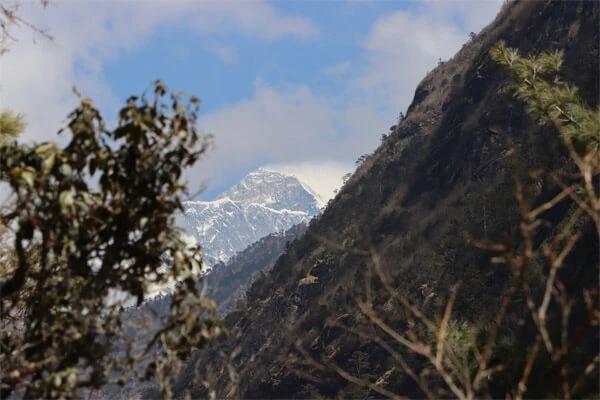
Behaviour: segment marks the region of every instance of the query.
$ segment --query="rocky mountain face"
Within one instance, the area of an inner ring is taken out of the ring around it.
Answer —
[[[357,336],[350,330],[365,320],[357,310],[358,299],[376,307],[391,326],[400,329],[407,324],[401,307],[377,281],[370,287],[372,268],[379,267],[392,287],[434,321],[439,321],[454,284],[460,284],[452,315],[457,347],[469,331],[489,329],[511,276],[509,271],[490,263],[490,254],[474,247],[464,239],[466,233],[475,238],[518,239],[519,216],[515,198],[515,173],[543,168],[548,171],[567,171],[572,167],[555,129],[538,125],[512,95],[510,74],[490,60],[489,51],[500,39],[524,54],[556,49],[564,51],[563,79],[578,86],[583,100],[593,107],[598,105],[599,36],[598,32],[599,8],[598,2],[527,1],[506,3],[495,21],[465,45],[455,56],[428,74],[418,87],[405,119],[391,132],[382,144],[358,169],[319,218],[311,222],[305,236],[291,244],[269,273],[259,277],[248,291],[245,301],[225,318],[233,335],[213,348],[199,351],[189,360],[174,388],[178,396],[189,390],[193,399],[207,396],[201,377],[210,372],[217,398],[225,398],[235,375],[241,398],[313,398],[318,397],[365,398],[379,396],[368,387],[352,384],[335,371],[345,371],[408,397],[421,398],[429,396],[419,386],[420,376],[408,375],[397,360],[417,369],[424,360],[400,347],[395,354],[383,345],[394,343],[389,336],[383,336],[380,343],[372,343],[373,335]],[[531,337],[532,323],[519,323],[525,299],[517,296],[509,309],[498,334],[504,339],[494,354],[504,362],[505,370],[489,382],[489,397],[506,397],[509,383],[519,379],[527,352],[524,340]],[[565,263],[568,278],[565,290],[594,290],[598,272],[598,239],[593,229],[584,229],[580,240]],[[527,397],[557,397],[557,378],[545,366],[549,361],[543,357],[532,371]],[[308,362],[301,364],[290,363],[290,354],[297,354],[299,346],[307,356],[338,366],[331,374]],[[580,338],[565,357],[581,356],[598,347],[597,334]],[[572,204],[566,203],[545,217],[551,224],[562,220]],[[539,185],[540,197],[548,199],[558,189],[551,184]],[[598,394],[598,384],[591,380],[581,393]],[[216,354],[237,354],[227,365]],[[584,315],[581,305],[574,305],[572,318]],[[536,239],[541,243],[548,233],[542,230]]]
[[[217,306],[217,313],[221,318],[236,308],[238,301],[243,301],[247,290],[261,274],[268,273],[277,260],[294,241],[303,235],[307,228],[307,224],[301,223],[285,231],[273,233],[260,239],[232,257],[225,263],[219,263],[207,274],[203,282],[206,288],[206,295],[213,299]]]
[[[184,203],[185,212],[184,222],[203,248],[206,262],[209,266],[226,261],[232,256],[263,237],[275,232],[282,232],[299,223],[306,223],[319,212],[323,204],[317,195],[307,186],[294,177],[261,168],[244,177],[238,184],[232,187],[212,201],[189,201]]]

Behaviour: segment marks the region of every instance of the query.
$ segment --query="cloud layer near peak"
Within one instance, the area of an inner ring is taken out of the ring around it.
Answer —
[[[359,155],[370,152],[378,145],[381,136],[395,120],[400,111],[405,111],[413,97],[416,86],[426,73],[435,67],[440,59],[446,60],[455,54],[468,39],[469,31],[477,32],[492,20],[500,5],[499,1],[456,1],[453,8],[442,2],[428,1],[407,9],[384,14],[372,23],[366,36],[357,44],[360,57],[323,67],[321,74],[334,81],[340,81],[341,90],[333,92],[322,90],[303,84],[283,87],[264,84],[256,85],[254,95],[202,118],[200,123],[215,135],[217,147],[204,163],[208,176],[216,176],[266,163],[276,163],[285,172],[295,172],[327,200],[339,185],[342,175],[353,168],[353,163]]]

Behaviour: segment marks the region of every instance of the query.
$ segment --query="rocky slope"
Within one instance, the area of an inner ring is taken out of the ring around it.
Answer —
[[[184,203],[185,212],[184,221],[188,228],[193,233],[204,250],[205,262],[210,266],[218,262],[225,262],[232,256],[263,237],[274,232],[282,232],[299,223],[306,223],[313,217],[319,213],[322,202],[314,192],[295,177],[262,168],[245,176],[239,183],[220,195],[213,201],[189,201]]]
[[[217,305],[217,313],[221,317],[234,310],[238,301],[243,301],[247,290],[261,273],[267,273],[292,242],[303,235],[308,225],[302,223],[296,225],[284,232],[277,232],[266,236],[232,257],[225,263],[217,264],[206,276],[203,282],[207,288],[206,295],[213,299]]]
[[[461,49],[452,59],[438,67],[421,82],[405,118],[374,153],[363,163],[318,220],[312,221],[306,235],[292,244],[270,273],[258,279],[248,291],[246,302],[225,319],[231,330],[238,333],[215,348],[194,354],[174,388],[179,395],[190,390],[193,398],[207,395],[199,377],[206,372],[213,374],[218,399],[228,394],[230,371],[213,355],[241,350],[233,362],[242,398],[289,398],[324,397],[366,398],[375,394],[369,389],[354,385],[334,374],[325,374],[312,364],[294,369],[286,360],[298,341],[313,358],[324,357],[354,374],[409,397],[422,398],[426,396],[413,378],[402,372],[388,351],[335,326],[335,322],[360,323],[359,317],[353,317],[358,299],[368,299],[390,318],[398,318],[394,326],[402,326],[400,306],[386,298],[380,284],[369,291],[364,286],[374,259],[365,256],[364,248],[379,256],[378,261],[396,290],[415,304],[419,304],[432,316],[443,307],[453,284],[462,283],[453,310],[459,327],[489,327],[509,278],[508,271],[491,264],[489,254],[475,249],[463,239],[465,233],[481,238],[515,238],[518,227],[518,212],[514,198],[515,159],[523,170],[565,171],[571,168],[555,129],[538,126],[510,94],[510,74],[490,61],[489,49],[501,39],[524,54],[556,49],[564,50],[563,78],[579,87],[584,100],[594,107],[598,105],[599,9],[598,2],[508,2],[494,22]],[[505,342],[497,355],[507,362],[505,370],[489,384],[491,397],[506,397],[508,385],[521,375],[529,325],[520,323],[520,315],[511,309],[501,329]],[[567,290],[595,289],[598,271],[598,237],[588,228],[566,263],[569,278]],[[556,376],[545,367],[543,358],[531,377],[527,395],[533,397],[555,397],[559,391]],[[587,348],[598,348],[597,336],[587,337],[565,357],[585,356]],[[569,208],[569,203],[547,217],[550,223],[561,220]],[[426,310],[423,287],[436,294]],[[591,380],[583,393],[598,393],[598,383]],[[550,183],[542,186],[541,198],[557,190]],[[419,366],[419,360],[402,352],[412,367]],[[514,149],[515,157],[507,157],[509,147]],[[514,306],[525,304],[518,297]]]

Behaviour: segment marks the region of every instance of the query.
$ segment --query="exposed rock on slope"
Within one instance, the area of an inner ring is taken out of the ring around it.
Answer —
[[[329,380],[307,380],[317,370],[307,367],[295,374],[283,360],[300,338],[314,357],[326,355],[347,370],[356,371],[372,379],[387,379],[389,389],[413,397],[425,397],[413,380],[396,367],[389,354],[331,325],[356,308],[355,298],[366,296],[364,282],[372,260],[354,252],[341,251],[339,246],[376,251],[395,288],[416,303],[423,303],[422,287],[432,288],[431,311],[442,307],[452,284],[462,282],[453,312],[467,326],[488,326],[507,282],[507,272],[489,264],[489,255],[468,245],[463,239],[464,232],[480,238],[513,238],[519,223],[514,198],[513,163],[506,153],[511,142],[522,170],[542,167],[550,171],[570,169],[556,130],[537,126],[510,94],[510,74],[492,64],[488,50],[501,39],[524,54],[564,48],[564,79],[578,86],[585,101],[595,107],[598,103],[598,32],[599,6],[597,2],[510,2],[491,25],[461,49],[454,58],[432,71],[421,83],[405,119],[368,160],[364,162],[319,219],[312,222],[305,236],[294,243],[275,265],[271,273],[257,280],[248,291],[247,303],[227,317],[227,324],[240,335],[221,345],[221,350],[242,349],[235,361],[242,398],[298,398],[318,395],[367,398],[373,392],[359,390],[334,374]],[[597,283],[598,243],[595,234],[587,231],[568,261],[570,287],[580,289]],[[176,390],[191,390],[193,398],[206,394],[193,373],[209,370],[217,375],[217,397],[224,397],[229,377],[223,364],[213,363],[210,352],[196,354],[179,380]],[[524,350],[518,343],[527,327],[518,325],[512,313],[503,328],[513,341],[506,344],[506,362],[522,361]],[[553,397],[554,376],[544,377],[544,371],[532,379],[527,396]],[[491,397],[504,397],[506,380],[491,381]],[[566,212],[567,206],[546,217],[555,222]],[[373,304],[388,304],[375,290]],[[504,378],[511,379],[511,364],[506,367]],[[388,314],[392,316],[397,308],[389,306]],[[556,190],[550,184],[542,190]],[[589,393],[598,392],[597,385]]]
[[[259,274],[270,270],[281,255],[292,242],[297,239],[305,232],[308,225],[301,223],[285,231],[271,234],[254,243],[232,257],[225,263],[215,266],[206,276],[203,283],[207,286],[207,295],[216,302],[218,315],[222,317],[235,308],[237,302],[244,299],[247,290]]]
[[[226,261],[232,256],[263,237],[274,232],[281,232],[299,223],[307,223],[311,218],[319,213],[322,202],[314,192],[296,178],[266,169],[261,168],[245,176],[240,183],[226,191],[213,201],[189,201],[184,203],[185,213],[184,220],[203,248],[205,256],[205,262],[209,265]]]

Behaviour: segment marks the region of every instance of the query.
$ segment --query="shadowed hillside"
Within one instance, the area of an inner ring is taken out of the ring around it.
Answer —
[[[268,272],[288,246],[305,232],[308,225],[301,223],[284,232],[270,234],[234,256],[226,263],[219,263],[208,273],[204,281],[207,288],[207,295],[213,299],[217,305],[217,311],[220,316],[224,316],[235,308],[237,302],[243,299],[248,288],[261,273]]]
[[[595,2],[509,2],[493,23],[464,46],[451,60],[440,65],[420,82],[406,116],[371,156],[362,164],[319,219],[313,221],[304,237],[292,244],[269,273],[259,278],[248,291],[246,302],[227,316],[226,322],[234,334],[211,352],[195,354],[177,383],[176,392],[191,391],[192,397],[207,395],[199,375],[212,370],[217,397],[227,397],[231,374],[214,354],[240,349],[232,361],[242,398],[367,397],[375,394],[313,364],[296,369],[288,360],[300,347],[308,358],[326,358],[347,371],[380,383],[393,392],[413,397],[426,397],[413,378],[398,368],[389,352],[336,326],[340,320],[353,327],[361,322],[354,314],[358,298],[367,298],[400,328],[406,324],[397,312],[398,306],[388,302],[380,282],[370,283],[374,255],[395,289],[433,319],[441,315],[455,284],[459,283],[453,313],[458,332],[488,330],[510,278],[507,270],[490,263],[490,253],[473,247],[466,238],[505,240],[519,246],[518,219],[514,178],[537,168],[565,173],[573,168],[555,129],[537,125],[525,111],[523,104],[512,98],[510,73],[495,65],[489,55],[490,48],[502,39],[525,55],[545,50],[564,49],[563,79],[580,87],[583,99],[594,108],[598,103],[598,33],[599,5]],[[524,298],[516,296],[500,329],[501,346],[495,349],[495,356],[506,361],[506,370],[489,383],[490,396],[503,397],[520,375],[532,327],[522,322]],[[567,289],[595,288],[598,271],[598,240],[591,226],[583,225],[583,236],[565,263]],[[538,367],[531,376],[528,397],[552,397],[557,393],[555,372]],[[569,356],[579,357],[590,348],[598,348],[597,338],[593,335],[582,338]],[[549,226],[562,220],[572,205],[567,200],[546,216]],[[550,182],[539,182],[539,202],[549,198],[558,188]],[[541,244],[551,232],[542,229],[534,240]],[[405,353],[406,363],[417,367],[421,361]],[[598,393],[597,381],[585,387],[586,393]],[[577,306],[572,310],[575,316],[582,312]]]

